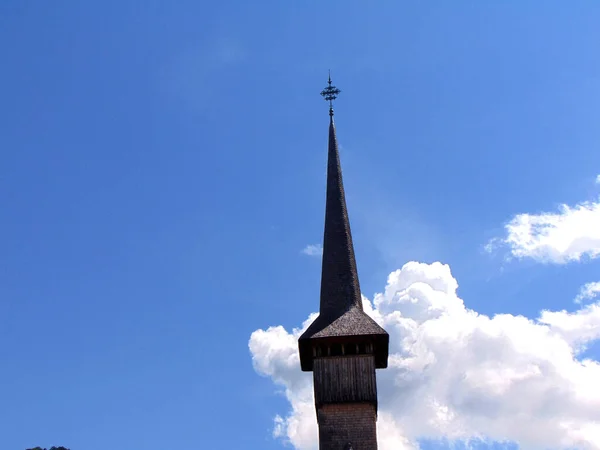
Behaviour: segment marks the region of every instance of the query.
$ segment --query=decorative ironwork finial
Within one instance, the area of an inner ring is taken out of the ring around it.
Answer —
[[[332,85],[331,75],[329,71],[328,83],[327,87],[321,91],[320,95],[327,101],[329,101],[330,108],[329,109],[329,115],[332,117],[334,113],[333,110],[333,102],[341,92],[342,91]]]

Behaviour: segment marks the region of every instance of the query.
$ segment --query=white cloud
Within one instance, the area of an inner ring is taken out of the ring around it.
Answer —
[[[537,322],[550,326],[553,331],[558,333],[577,353],[582,350],[584,344],[596,340],[600,337],[600,304],[597,303],[588,305],[573,313],[569,313],[565,311],[543,311]]]
[[[590,282],[582,286],[579,293],[575,299],[575,303],[581,303],[586,300],[592,299],[596,297],[600,294],[600,282]]]
[[[583,202],[572,207],[565,204],[561,205],[558,212],[554,213],[528,214],[518,214],[505,226],[506,236],[500,239],[495,238],[485,247],[488,252],[499,245],[506,244],[510,249],[511,255],[518,258],[531,258],[540,262],[562,264],[574,261],[578,261],[583,257],[595,258],[600,256],[600,200],[593,202]]]
[[[598,175],[597,175],[596,179],[596,183],[599,184],[600,184],[600,174]]]
[[[390,332],[390,356],[388,369],[378,371],[379,408],[378,434],[381,450],[398,450],[415,448],[417,438],[458,440],[481,439],[517,442],[522,449],[560,448],[600,449],[600,391],[597,386],[600,375],[600,365],[597,361],[576,359],[585,344],[600,337],[600,304],[592,304],[572,313],[543,311],[537,320],[505,314],[488,317],[466,308],[456,292],[458,286],[447,265],[410,262],[389,276],[384,292],[376,295],[372,303],[364,299],[366,311]],[[313,401],[311,374],[300,372],[296,339],[315,316],[311,315],[301,328],[288,332],[281,326],[253,332],[249,344],[255,370],[283,388],[291,407],[286,416],[275,419],[275,435],[290,441],[297,449],[317,449],[317,427]]]
[[[310,244],[305,247],[302,251],[303,254],[311,256],[321,256],[323,252],[323,247],[319,244],[313,245],[315,244]]]

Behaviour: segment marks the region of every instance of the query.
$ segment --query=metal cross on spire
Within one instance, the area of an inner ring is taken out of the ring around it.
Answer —
[[[328,85],[326,88],[321,91],[320,95],[327,101],[329,101],[330,108],[329,109],[329,114],[332,118],[333,114],[333,100],[335,100],[341,91],[339,89],[332,85],[331,77],[329,72]]]

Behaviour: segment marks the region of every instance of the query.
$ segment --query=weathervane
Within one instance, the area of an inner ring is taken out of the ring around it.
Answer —
[[[328,85],[326,88],[321,91],[320,95],[327,101],[329,101],[330,108],[329,109],[329,114],[332,118],[333,114],[333,102],[341,91],[339,89],[332,85],[331,77],[329,72]]]

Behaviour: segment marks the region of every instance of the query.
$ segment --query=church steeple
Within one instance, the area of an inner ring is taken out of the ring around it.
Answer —
[[[341,450],[346,449],[377,450],[376,428],[377,410],[376,368],[387,368],[389,336],[379,325],[364,312],[344,191],[339,152],[334,121],[333,101],[341,91],[332,84],[329,76],[328,85],[320,94],[329,102],[329,131],[326,204],[323,249],[320,304],[320,314],[299,339],[299,348],[302,371],[313,371],[315,402],[319,427],[319,450]]]
[[[321,92],[322,96],[330,102],[329,116],[330,114],[328,152],[326,203],[323,249],[320,306],[320,314],[335,319],[351,308],[356,307],[362,310],[362,305],[360,289],[344,190],[338,145],[333,115],[334,115],[332,102],[341,91],[333,86],[329,76],[328,87]]]
[[[333,102],[341,91],[334,86],[329,75],[328,86],[320,93],[329,103],[329,131],[326,204],[322,265],[320,305],[320,315],[299,339],[299,346],[302,370],[311,371],[316,353],[313,344],[317,341],[339,341],[368,342],[373,349],[377,368],[387,367],[388,347],[389,336],[380,326],[363,311],[361,294],[343,182],[339,151],[334,120]]]

